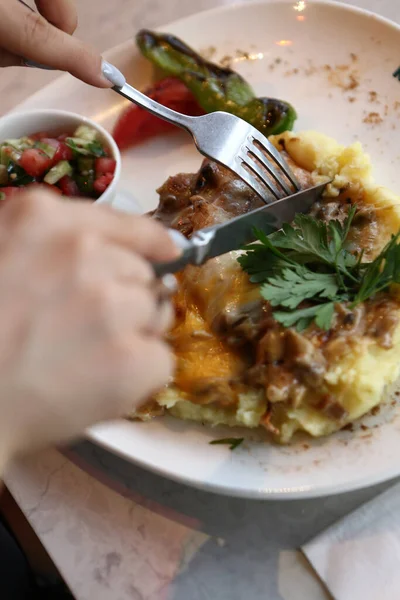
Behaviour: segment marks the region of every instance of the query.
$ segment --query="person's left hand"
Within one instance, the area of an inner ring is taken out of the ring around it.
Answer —
[[[36,5],[40,14],[32,11],[26,6],[16,0],[0,0],[0,67],[15,66],[23,66],[23,58],[61,70],[66,71],[89,84],[99,87],[108,87],[112,85],[102,74],[101,68],[102,60],[100,55],[94,48],[72,36],[77,26],[77,15],[74,0],[36,0]]]

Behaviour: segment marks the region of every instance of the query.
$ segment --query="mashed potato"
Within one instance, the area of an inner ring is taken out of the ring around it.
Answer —
[[[158,395],[157,402],[165,411],[179,418],[198,421],[212,425],[222,424],[252,428],[266,426],[278,441],[286,444],[298,430],[316,437],[327,435],[362,416],[382,401],[386,388],[398,378],[400,373],[400,309],[396,303],[397,289],[386,296],[390,307],[389,315],[378,319],[390,318],[390,337],[384,343],[379,336],[379,321],[373,330],[352,335],[345,339],[338,336],[335,348],[324,354],[328,362],[318,387],[303,385],[295,400],[279,401],[280,397],[267,387],[266,391],[243,377],[233,401],[228,394],[228,385],[234,385],[236,375],[246,369],[242,357],[225,346],[213,332],[214,314],[212,318],[206,300],[202,307],[201,292],[195,295],[196,301],[189,298],[187,285],[185,295],[177,302],[182,314],[171,340],[177,342],[178,371],[174,382]],[[326,207],[347,192],[360,204],[373,212],[377,230],[369,241],[367,250],[368,258],[373,258],[400,227],[400,198],[387,189],[377,186],[372,177],[370,161],[359,143],[346,147],[321,134],[312,131],[295,134],[289,132],[270,138],[279,150],[284,150],[293,162],[309,176],[309,184],[316,183],[327,177],[332,180],[325,192]],[[196,378],[203,381],[213,379],[214,384],[199,394],[191,385]],[[327,344],[310,338],[312,351],[316,353]],[[239,296],[249,294],[245,280],[237,288]],[[242,275],[232,270],[230,281]],[[198,276],[189,271],[186,281]]]

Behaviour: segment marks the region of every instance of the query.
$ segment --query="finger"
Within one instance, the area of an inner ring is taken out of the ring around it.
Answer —
[[[160,336],[164,334],[169,330],[172,325],[174,317],[174,312],[172,304],[169,300],[163,299],[160,301],[156,302],[154,312],[150,321],[148,325],[144,331],[150,335]]]
[[[115,398],[119,415],[126,415],[145,401],[166,384],[172,375],[174,367],[174,357],[168,345],[159,340],[145,336],[137,335],[128,340],[126,347],[121,349],[121,354],[113,353],[112,361],[119,361],[115,366],[118,373],[118,389],[110,389],[110,397]]]
[[[165,275],[164,277],[153,282],[151,286],[152,290],[156,297],[157,301],[157,309],[148,332],[150,334],[160,335],[166,333],[173,323],[174,317],[174,309],[171,301],[173,294],[177,292],[178,284],[176,278],[172,275]]]
[[[89,205],[80,201],[71,201],[67,203],[53,194],[36,191],[18,195],[13,202],[5,205],[0,222],[0,241],[9,235],[9,231],[19,227],[23,234],[34,239],[41,236],[44,226],[50,227],[53,234],[70,232],[103,238],[105,242],[111,242],[128,250],[133,251],[150,261],[157,262],[169,261],[178,257],[182,251],[175,245],[166,228],[156,221],[144,216],[128,215],[105,206]]]
[[[91,314],[87,318],[87,324],[93,323],[98,329],[107,328],[113,339],[119,339],[127,334],[133,334],[137,332],[145,333],[150,331],[159,311],[156,298],[149,287],[138,285],[123,285],[106,281],[101,289],[94,288],[92,294],[88,296],[90,305],[92,309]],[[160,325],[161,334],[168,325],[167,316],[164,312],[163,321]]]
[[[72,35],[76,29],[78,23],[77,14],[75,3],[73,0],[35,0],[35,3],[41,15],[50,23],[60,30]]]
[[[19,66],[23,66],[23,59],[5,50],[0,50],[0,68],[2,67]]]
[[[11,11],[9,0],[0,0],[0,38],[2,48],[11,53],[60,70],[67,71],[89,84],[101,87],[110,87],[110,83],[105,79],[101,72],[101,57],[94,49],[53,26],[43,17],[17,2],[13,3]]]
[[[158,222],[146,216],[128,215],[105,206],[80,204],[72,202],[67,205],[71,210],[71,225],[83,227],[89,227],[92,232],[95,228],[100,234],[117,243],[140,254],[150,261],[159,262],[173,260],[179,256],[181,252],[170,236],[167,229]]]
[[[154,272],[149,262],[139,255],[120,246],[113,245],[109,245],[105,252],[102,261],[102,269],[107,278],[111,275],[117,279],[122,283],[127,284],[138,284],[150,286],[154,279]],[[104,241],[99,242],[104,246]]]
[[[55,233],[56,240],[53,244],[55,257],[57,259],[56,251],[57,247],[64,256],[72,254],[70,261],[71,267],[82,281],[94,283],[108,281],[116,281],[124,285],[135,285],[151,286],[154,282],[154,271],[149,262],[139,255],[121,246],[105,243],[103,239],[92,236],[72,239],[72,253],[69,253],[69,240],[64,243],[57,243],[58,232]],[[158,296],[154,292],[154,297]]]

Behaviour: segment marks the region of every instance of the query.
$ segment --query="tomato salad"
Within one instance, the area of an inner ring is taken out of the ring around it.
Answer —
[[[80,125],[72,136],[64,133],[55,137],[45,132],[41,132],[27,137],[7,140],[0,145],[0,200],[7,199],[22,189],[26,189],[40,186],[66,196],[73,197],[77,196],[95,199],[102,195],[113,180],[116,165],[116,161],[110,157],[107,148],[98,140],[98,132],[94,129],[85,125]]]

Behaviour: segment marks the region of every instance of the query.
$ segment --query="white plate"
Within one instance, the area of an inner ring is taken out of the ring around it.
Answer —
[[[400,156],[398,138],[400,131],[400,82],[392,75],[399,66],[400,27],[374,15],[339,4],[304,2],[250,4],[222,8],[193,16],[159,29],[178,35],[199,50],[216,47],[215,58],[229,55],[234,57],[234,66],[252,83],[259,94],[280,97],[293,103],[299,114],[296,129],[314,129],[333,136],[344,144],[360,139],[372,157],[378,180],[399,193]],[[290,447],[278,447],[262,443],[254,436],[232,453],[225,447],[208,445],[209,440],[238,433],[219,429],[215,430],[166,418],[147,423],[116,422],[95,427],[88,434],[91,439],[134,462],[173,479],[221,493],[248,497],[281,498],[320,496],[367,486],[400,474],[400,427],[399,412],[396,407],[386,407],[377,419],[367,419],[364,423],[380,426],[366,430],[358,426],[354,432],[342,432],[327,439],[315,441],[303,440]],[[186,135],[177,135],[148,143],[126,153],[123,160],[122,187],[124,207],[135,207],[135,202],[145,211],[156,205],[155,189],[171,174],[188,170],[198,170],[200,159]],[[125,102],[112,92],[102,92],[83,85],[69,76],[64,76],[23,103],[18,109],[50,107],[73,110],[111,127]],[[132,40],[106,53],[106,57],[124,72],[132,84],[142,86],[151,79],[151,67],[139,57]],[[251,60],[243,60],[243,52],[250,53]]]

